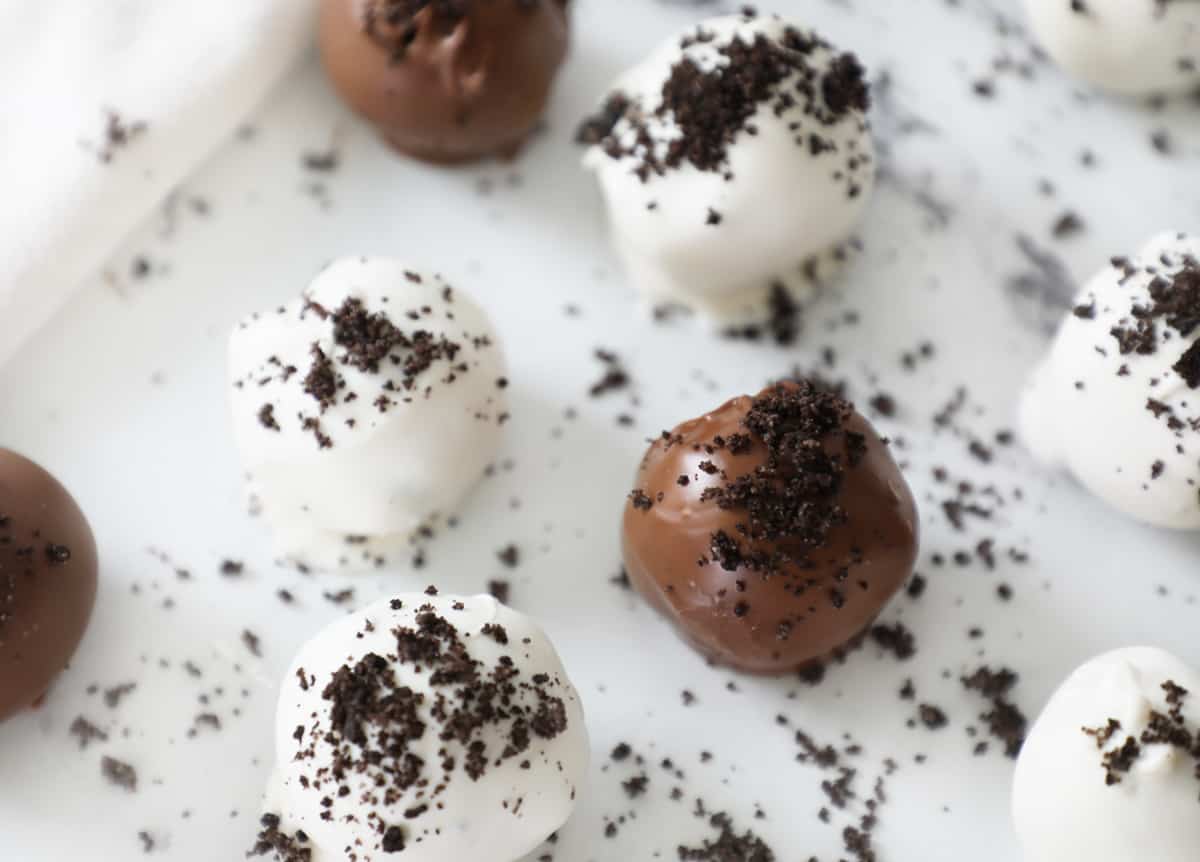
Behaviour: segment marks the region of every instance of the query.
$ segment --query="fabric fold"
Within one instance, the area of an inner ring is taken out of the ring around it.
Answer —
[[[0,142],[0,318],[4,323],[0,364],[48,320],[140,221],[244,120],[306,51],[312,41],[314,0],[241,0],[229,3],[199,3],[183,0],[0,0]]]

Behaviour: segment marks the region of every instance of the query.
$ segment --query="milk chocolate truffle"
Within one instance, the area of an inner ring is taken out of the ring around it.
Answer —
[[[433,162],[450,163],[515,153],[542,115],[555,75],[565,56],[568,42],[567,0],[322,0],[319,39],[323,62],[337,90],[353,109],[375,125],[396,150]]]
[[[58,481],[38,465],[9,450],[0,448],[0,721],[33,704],[43,695],[74,653],[84,633],[93,608],[97,586],[97,554],[92,532],[78,505]]]
[[[750,672],[779,673],[803,667],[857,640],[911,573],[917,553],[918,524],[915,501],[886,445],[851,403],[802,381],[776,384],[754,397],[738,396],[712,412],[660,435],[643,459],[623,518],[623,554],[630,580],[651,604],[674,622],[685,639],[710,659]]]

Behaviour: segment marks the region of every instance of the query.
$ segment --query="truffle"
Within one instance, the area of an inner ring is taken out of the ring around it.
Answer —
[[[1049,465],[1064,467],[1092,492],[1118,510],[1145,523],[1172,528],[1200,530],[1200,238],[1172,232],[1157,236],[1134,257],[1116,257],[1083,287],[1062,324],[1048,355],[1034,372],[1020,402],[1020,426],[1023,439],[1037,457]]]
[[[775,384],[754,397],[736,397],[712,412],[660,435],[643,459],[623,517],[623,559],[631,581],[652,605],[673,621],[687,641],[710,659],[750,672],[779,673],[805,667],[856,641],[911,574],[917,553],[918,523],[914,499],[887,447],[863,417],[841,398],[803,381]]]
[[[9,450],[0,448],[0,721],[37,702],[74,654],[85,632],[96,598],[98,569],[96,544],[88,523],[74,499],[57,480],[38,465]]]
[[[1154,647],[1120,649],[1089,661],[1071,674],[1049,701],[1024,744],[1015,773],[1012,798],[1016,830],[1027,862],[1059,862],[1065,860],[1191,862],[1200,843],[1200,820],[1195,813],[1200,801],[1200,674],[1178,658]]]
[[[1070,73],[1100,88],[1119,94],[1132,96],[1183,91],[1200,85],[1200,5],[1186,0],[1024,0],[1034,35],[1050,56]]]
[[[404,153],[432,162],[452,163],[515,153],[540,119],[568,45],[567,0],[321,0],[319,42],[325,68],[344,101],[375,126],[392,146]]]
[[[248,477],[249,492],[276,533],[280,550],[291,559],[314,566],[363,568],[375,565],[381,553],[403,547],[412,534],[436,516],[446,516],[479,479],[497,450],[506,413],[505,362],[490,322],[477,305],[438,276],[419,273],[388,259],[346,258],[326,267],[297,301],[250,318],[235,328],[230,343],[233,427]]]
[[[816,259],[847,239],[863,213],[874,184],[875,158],[866,115],[870,99],[865,69],[853,54],[838,50],[815,33],[778,18],[747,14],[711,19],[673,38],[618,80],[601,109],[581,126],[577,139],[588,147],[583,164],[595,174],[607,203],[613,240],[635,286],[654,302],[678,302],[720,317],[758,303],[777,283],[806,289]]]
[[[460,597],[411,593],[384,600],[331,624],[301,649],[284,680],[276,720],[276,772],[266,795],[268,843],[302,838],[318,860],[343,858],[343,848],[354,847],[361,862],[381,862],[402,849],[407,862],[441,862],[470,859],[479,862],[517,862],[566,822],[587,774],[590,750],[580,700],[549,640],[532,620],[487,596]]]

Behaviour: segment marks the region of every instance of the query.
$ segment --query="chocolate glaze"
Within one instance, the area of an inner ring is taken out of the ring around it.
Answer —
[[[97,554],[93,535],[83,513],[63,486],[40,466],[6,449],[0,449],[0,721],[37,702],[73,655],[85,631],[95,600],[97,585]]]
[[[642,463],[623,520],[623,556],[630,580],[648,601],[673,622],[687,641],[712,660],[754,673],[783,673],[823,659],[858,639],[912,572],[918,548],[918,518],[914,499],[890,453],[868,422],[845,402],[806,383],[790,383],[731,400],[709,414],[683,424],[652,444]],[[810,442],[826,454],[836,456],[841,472],[826,501],[837,515],[815,532],[763,541],[744,538],[748,512],[743,508],[722,508],[715,499],[702,499],[706,489],[720,489],[768,462],[768,444],[744,425],[752,406],[771,395],[824,399],[825,408],[835,410],[841,427]],[[744,562],[729,571],[731,561],[712,551],[713,537],[720,531],[737,539],[743,555],[766,554],[776,561],[765,568]],[[716,437],[729,441],[741,434],[740,446],[713,447]]]
[[[556,71],[565,57],[568,39],[566,0],[322,0],[318,37],[324,64],[337,90],[353,109],[373,123],[397,150],[429,161],[451,163],[515,153],[542,115]]]

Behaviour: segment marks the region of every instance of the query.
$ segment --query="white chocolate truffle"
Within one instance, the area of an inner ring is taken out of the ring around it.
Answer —
[[[672,39],[617,81],[603,109],[580,128],[579,141],[590,145],[583,162],[596,176],[606,201],[613,240],[635,286],[653,302],[678,302],[718,316],[727,313],[776,284],[803,284],[806,266],[848,238],[860,219],[874,184],[875,159],[867,119],[869,88],[856,56],[839,51],[814,33],[775,17],[738,15],[711,19]]]
[[[490,323],[478,305],[434,275],[413,272],[394,260],[347,257],[324,268],[298,300],[246,320],[235,329],[230,344],[233,426],[252,496],[275,531],[279,550],[294,560],[320,567],[370,565],[381,552],[403,545],[415,530],[434,516],[447,514],[480,478],[497,450],[505,417],[504,358]]]
[[[1116,650],[1082,665],[1062,684],[1038,719],[1024,745],[1016,770],[1013,792],[1014,821],[1026,862],[1151,862],[1195,862],[1200,846],[1200,791],[1198,743],[1200,739],[1200,674],[1172,655],[1155,648],[1141,647]]]
[[[1179,91],[1200,85],[1200,6],[1192,0],[1025,0],[1034,35],[1050,56],[1070,73],[1091,84],[1117,94],[1141,95]]]
[[[409,862],[514,862],[536,848],[568,819],[588,770],[590,749],[580,701],[550,641],[534,622],[489,597],[432,596],[413,593],[381,601],[331,624],[301,649],[284,680],[276,717],[276,773],[266,795],[265,842],[299,842],[312,849],[312,862],[330,862],[350,858],[370,862],[399,858]]]
[[[1167,232],[1152,240],[1135,258],[1118,258],[1086,284],[1060,329],[1047,357],[1034,373],[1021,401],[1020,426],[1023,438],[1036,456],[1050,465],[1065,467],[1088,489],[1120,511],[1149,524],[1178,529],[1200,529],[1200,329],[1200,238]]]

